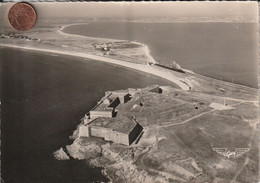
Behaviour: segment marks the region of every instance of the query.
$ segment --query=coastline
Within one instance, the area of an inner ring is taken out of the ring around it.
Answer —
[[[212,121],[209,117],[207,122],[215,123],[216,117],[225,119],[229,116],[231,122],[234,115],[231,111],[239,109],[238,105],[250,102],[248,101],[232,101],[232,99],[226,99],[229,106],[226,108],[219,109],[209,106],[212,104],[216,104],[214,101],[221,105],[219,101],[213,96],[206,99],[204,94],[199,93],[195,93],[191,95],[183,95],[181,98],[177,97],[168,98],[170,106],[172,104],[171,100],[182,100],[186,101],[186,105],[194,105],[194,102],[199,98],[203,99],[204,102],[200,104],[201,111],[195,116],[194,112],[192,116],[186,120],[182,118],[183,122],[175,123],[174,120],[170,123],[162,117],[161,124],[152,122],[154,120],[147,120],[148,114],[146,120],[150,122],[148,124],[140,122],[144,127],[144,133],[140,141],[138,141],[138,145],[133,144],[129,147],[122,146],[109,143],[104,144],[97,140],[95,146],[91,143],[93,139],[78,136],[79,132],[79,126],[84,125],[83,120],[79,125],[73,134],[74,143],[66,146],[68,154],[72,156],[73,159],[86,160],[90,162],[89,164],[94,167],[103,167],[102,173],[109,179],[114,182],[122,182],[122,180],[128,180],[142,182],[146,181],[151,182],[155,180],[159,182],[168,182],[169,179],[178,180],[184,182],[188,182],[187,179],[192,180],[188,177],[193,177],[193,180],[207,180],[207,172],[204,167],[208,165],[203,165],[202,160],[192,156],[187,157],[183,155],[183,159],[179,162],[180,156],[177,161],[171,161],[166,157],[162,158],[161,154],[166,152],[162,152],[159,150],[165,148],[169,149],[167,143],[161,143],[164,141],[172,142],[175,144],[181,143],[183,146],[182,137],[178,137],[179,141],[170,138],[164,134],[171,133],[177,134],[176,126],[183,126],[183,133],[188,135],[186,136],[190,138],[189,133],[185,133],[185,130],[196,128],[197,124],[195,118],[199,118],[203,115],[211,115]],[[129,105],[133,106],[138,105],[138,99],[142,96],[147,96],[147,94],[139,91],[147,91],[145,88],[141,89],[139,88],[134,91],[132,89],[133,95],[132,100],[136,101],[135,104],[136,105],[126,103],[121,105]],[[162,87],[163,93],[159,94],[162,95],[169,96],[169,94],[178,93],[177,95],[185,92],[172,88],[168,88]],[[145,162],[151,161],[151,157],[164,161],[159,163],[164,165],[163,170],[159,170],[151,164]],[[165,106],[165,101],[160,99],[157,93],[154,98],[147,98],[147,102],[157,100],[157,103],[163,102]],[[215,114],[217,110],[226,111],[233,115],[222,115]],[[102,153],[101,157],[89,158],[89,156],[93,156],[97,152],[94,150],[100,150]],[[234,127],[234,124],[224,123],[224,125],[232,131]],[[121,112],[124,116],[129,112],[128,108],[121,108]],[[190,125],[194,125],[193,128],[185,128],[186,122]],[[158,174],[156,177],[148,173],[147,170]],[[149,113],[160,109],[151,109],[148,105]],[[183,113],[184,117],[191,109],[180,108],[183,110],[187,110],[187,113]],[[172,130],[160,131],[158,129],[162,130],[166,128],[172,128]],[[187,163],[185,165],[180,163],[183,160]],[[143,108],[141,108],[142,112],[148,112]],[[250,125],[256,125],[258,120],[255,120],[256,122]],[[175,147],[169,152],[175,152]],[[138,118],[142,120],[142,116],[138,116],[136,112]],[[234,120],[242,120],[236,117]],[[252,139],[248,142],[252,144]],[[171,158],[175,154],[170,154]],[[229,142],[223,141],[224,144]],[[239,112],[235,114],[239,116]],[[168,117],[172,120],[172,116]],[[148,94],[150,96],[154,94]],[[179,148],[183,148],[181,145]],[[208,150],[210,153],[212,150]],[[221,132],[219,135],[222,136]],[[209,134],[213,132],[208,132]]]
[[[149,62],[152,63],[157,63],[151,55],[150,52],[149,47],[143,43],[138,42],[136,41],[122,40],[106,38],[93,37],[83,36],[84,35],[71,34],[63,32],[64,28],[75,25],[83,25],[89,23],[74,23],[72,24],[60,25],[54,28],[51,32],[53,38],[57,38],[58,35],[62,40],[70,40],[71,37],[75,37],[75,40],[99,41],[103,42],[106,41],[113,42],[120,41],[124,41],[140,45],[144,54],[147,58],[146,59],[147,65],[136,63],[130,62],[126,60],[119,58],[113,58],[105,56],[98,54],[93,50],[87,53],[86,53],[77,45],[71,45],[74,49],[64,49],[62,45],[50,44],[55,47],[49,48],[48,44],[42,43],[35,45],[26,44],[22,43],[22,44],[19,43],[14,45],[9,42],[4,42],[0,43],[0,46],[4,47],[17,48],[21,49],[37,51],[46,52],[57,54],[67,55],[85,58],[92,59],[96,61],[100,61],[109,63],[114,64],[146,73],[154,75],[167,80],[175,84],[182,89],[187,91],[191,89],[197,88],[202,89],[200,79],[213,83],[216,82],[220,82],[225,85],[230,86],[242,88],[248,88],[258,90],[259,86],[258,84],[257,88],[245,85],[234,83],[202,75],[187,69],[183,68],[182,69],[187,74],[185,75],[175,72],[169,71],[166,69],[159,68],[155,66],[150,66]],[[43,36],[42,38],[45,41],[46,36],[50,36],[49,33]],[[42,36],[35,34],[36,38],[38,36]]]
[[[116,41],[129,41],[129,42],[137,44],[142,46],[144,52],[148,58],[149,60],[149,62],[153,63],[157,63],[155,59],[151,56],[149,47],[143,43],[135,41],[123,40],[119,40],[107,38],[103,38],[93,37],[85,36],[74,34],[69,34],[62,31],[67,27],[75,25],[85,25],[89,23],[76,23],[74,24],[70,24],[62,26],[61,28],[57,30],[57,34],[58,33],[64,36],[72,36],[82,38],[86,38],[99,40]]]
[[[155,66],[150,66],[149,62],[153,63],[157,63],[150,54],[150,51],[148,46],[142,43],[134,41],[127,41],[128,42],[140,45],[144,54],[146,55],[146,59],[147,65],[129,62],[120,58],[113,58],[97,54],[95,51],[84,53],[84,50],[81,49],[77,50],[77,46],[72,45],[74,49],[64,49],[62,45],[54,45],[55,47],[49,48],[48,44],[43,43],[38,44],[35,46],[28,44],[16,44],[14,45],[8,42],[4,43],[0,43],[0,46],[7,47],[29,50],[45,52],[56,54],[68,55],[73,56],[91,59],[96,61],[100,61],[118,65],[130,69],[132,69],[146,73],[165,79],[175,84],[180,88],[187,91],[195,88],[204,90],[203,84],[200,81],[200,79],[213,83],[215,82],[219,82],[225,85],[230,86],[242,88],[249,88],[257,90],[258,89],[248,86],[217,79],[195,73],[195,72],[182,68],[186,73],[185,75],[175,72],[170,71],[166,69],[159,68]],[[72,24],[61,25],[57,27],[52,31],[54,37],[56,35],[61,37],[61,40],[70,40],[71,37],[75,37],[76,40],[86,40],[91,41],[100,40],[101,42],[108,41],[114,42],[117,41],[125,41],[127,40],[119,40],[106,38],[90,37],[79,35],[73,34],[69,34],[62,31],[65,28],[69,26],[76,25],[89,24],[87,23],[76,23]]]
[[[143,72],[157,76],[170,81],[176,84],[178,83],[178,85],[181,89],[185,90],[189,90],[188,85],[183,82],[188,82],[188,84],[192,84],[193,82],[192,77],[190,80],[189,76],[180,75],[177,73],[171,71],[171,72],[162,69],[158,71],[158,68],[150,66],[138,64],[131,63],[117,59],[109,58],[102,56],[84,53],[79,51],[63,50],[47,48],[41,48],[40,44],[40,48],[37,48],[30,45],[31,46],[25,45],[27,46],[18,45],[4,44],[0,44],[0,48],[3,45],[6,47],[16,48],[21,49],[37,51],[57,54],[66,55],[85,58],[93,59],[93,61],[99,61],[106,62],[110,64],[114,64],[131,69],[137,70]],[[247,86],[232,83],[225,81],[219,80],[205,76],[194,73],[193,73],[196,78],[196,76],[200,77],[199,80],[195,80],[195,82],[200,80],[201,78],[205,78],[207,82],[207,78],[212,79],[218,81],[221,85],[221,83],[228,84],[231,86],[235,85],[248,88]],[[109,179],[112,181],[113,180],[106,172],[107,168],[103,167],[102,173]],[[80,35],[67,34],[69,37],[70,36],[79,36],[81,37]],[[89,38],[96,39],[100,39],[91,37]],[[149,50],[148,46],[145,47],[147,48],[149,52]],[[61,31],[62,35],[67,33],[63,33]],[[81,62],[84,62],[83,58]],[[86,36],[81,36],[83,37],[86,38]],[[99,38],[103,40],[105,39],[101,38]],[[199,81],[198,84],[200,84]]]
[[[167,80],[175,84],[180,88],[185,91],[188,91],[195,86],[201,86],[199,85],[201,84],[194,80],[192,80],[188,75],[186,79],[181,76],[177,76],[176,72],[169,71],[165,69],[159,69],[155,67],[123,61],[96,55],[89,54],[78,52],[57,50],[42,48],[38,48],[27,46],[23,46],[1,43],[0,42],[0,47],[5,47],[22,49],[26,50],[43,52],[48,53],[65,55],[85,58],[95,60],[93,61],[98,61],[105,62],[111,64],[115,64],[129,69],[133,69],[138,71],[156,76]],[[237,87],[248,88],[256,90],[258,90],[259,89],[255,88],[235,83],[231,83],[226,81],[216,79],[201,75],[186,69],[182,69],[186,72],[194,76],[200,77],[207,80],[209,79],[218,82],[220,82],[227,85],[232,85]]]
[[[62,31],[67,27],[75,25],[81,25],[90,24],[88,23],[73,23],[75,24],[70,24],[64,25],[59,29],[57,31],[60,35],[67,36],[71,36],[81,38],[85,38],[99,40],[116,41],[128,41],[130,40],[121,40],[106,38],[92,37],[80,35],[74,34],[69,34]],[[258,83],[258,88],[256,88],[240,84],[236,83],[232,83],[224,80],[221,80],[214,78],[199,74],[191,70],[184,68],[182,68],[182,70],[188,73],[195,75],[200,76],[204,78],[209,78],[218,81],[228,84],[230,84],[241,87],[257,89],[258,91],[259,85]],[[150,50],[148,46],[143,43],[135,41],[130,41],[132,43],[138,44],[142,46],[144,51],[146,55],[149,59],[151,63],[158,63],[152,56],[150,53]],[[168,79],[163,77],[163,78],[168,80]],[[179,64],[178,61],[177,64]]]
[[[55,50],[43,48],[38,48],[27,46],[22,46],[7,44],[1,44],[0,42],[0,46],[14,48],[36,51],[45,52],[57,54],[67,55],[80,57],[85,58],[92,59],[96,61],[100,61],[112,64],[114,64],[128,68],[140,71],[146,73],[154,75],[172,82],[178,85],[181,89],[185,90],[189,90],[189,86],[182,81],[183,79],[169,72],[165,72],[149,66],[145,65],[138,64],[122,61],[110,58],[94,55],[84,53],[68,51]],[[184,82],[188,82],[190,81],[186,81]]]

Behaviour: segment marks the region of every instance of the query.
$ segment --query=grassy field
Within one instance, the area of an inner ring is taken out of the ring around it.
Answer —
[[[108,175],[114,182],[122,182],[130,180],[137,182],[142,180],[150,182],[226,182],[232,181],[243,182],[256,182],[258,174],[258,147],[257,143],[258,107],[256,100],[244,100],[243,97],[235,98],[227,97],[224,103],[233,108],[220,110],[210,107],[211,102],[222,104],[224,96],[209,95],[207,92],[193,92],[185,91],[172,87],[162,87],[162,93],[158,93],[148,92],[143,89],[129,89],[132,96],[130,101],[117,107],[118,112],[117,116],[126,116],[130,117],[135,116],[137,120],[144,128],[144,132],[138,143],[134,143],[130,146],[123,146],[123,145],[96,141],[102,149],[102,156],[95,159],[105,168]],[[248,151],[239,156],[235,154],[237,148],[248,148]],[[215,151],[214,148],[226,148],[226,154],[221,154]],[[130,177],[130,172],[135,175]],[[233,152],[233,156],[227,155]]]
[[[164,74],[164,78],[171,77],[175,87],[162,86],[162,94],[147,92],[143,89],[131,89],[132,99],[125,104],[119,104],[117,116],[135,116],[137,120],[144,128],[143,135],[138,143],[133,143],[130,147],[103,141],[104,140],[95,138],[88,139],[84,138],[77,138],[73,144],[67,146],[67,150],[71,157],[78,159],[85,159],[94,166],[100,166],[104,167],[108,176],[115,182],[160,182],[257,182],[259,164],[258,153],[258,136],[257,132],[259,123],[258,118],[258,90],[251,88],[214,79],[189,72],[181,73],[141,64],[149,61],[149,56],[143,46],[137,46],[133,43],[122,43],[122,47],[112,50],[110,54],[106,54],[102,51],[94,48],[93,44],[115,43],[119,40],[91,38],[64,34],[58,31],[59,27],[54,26],[50,29],[45,27],[28,33],[32,37],[36,37],[40,42],[20,40],[1,39],[1,44],[11,43],[21,47],[28,46],[41,49],[51,49],[68,53],[87,54],[104,57],[105,60],[109,58],[116,62],[126,62],[125,65],[134,64],[133,68],[141,68]],[[249,151],[238,157],[224,155],[216,152],[213,148],[227,148],[225,153],[236,152],[236,148],[248,148]],[[213,102],[220,105],[233,107],[228,110],[220,110],[210,107]]]

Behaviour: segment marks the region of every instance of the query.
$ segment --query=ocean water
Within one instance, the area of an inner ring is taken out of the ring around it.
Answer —
[[[256,23],[141,23],[119,22],[95,22],[93,23],[78,25],[73,25],[65,28],[63,32],[93,37],[110,38],[134,41],[138,41],[148,45],[152,55],[157,62],[164,63],[171,63],[173,60],[180,64],[183,68],[188,69],[200,74],[211,77],[252,87],[257,87],[258,59],[258,27]]]
[[[1,106],[1,172],[1,176],[5,183],[80,183],[108,181],[101,173],[101,169],[88,167],[84,161],[71,160],[69,161],[58,161],[53,158],[52,153],[59,148],[72,143],[69,137],[78,124],[81,117],[92,108],[103,95],[106,90],[114,90],[131,88],[143,87],[153,84],[168,85],[172,85],[172,83],[154,76],[131,70],[118,66],[91,60],[66,56],[21,50],[17,49],[1,48],[0,52]]]

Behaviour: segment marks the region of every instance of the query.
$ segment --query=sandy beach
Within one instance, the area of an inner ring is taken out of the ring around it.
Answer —
[[[67,55],[74,56],[91,59],[108,63],[115,64],[125,67],[133,69],[147,73],[166,79],[178,85],[181,89],[185,90],[189,90],[189,86],[186,84],[182,82],[181,83],[182,78],[180,78],[169,72],[161,71],[153,67],[139,64],[130,63],[113,59],[105,57],[94,55],[83,53],[78,53],[65,51],[46,49],[44,49],[32,47],[24,47],[8,44],[0,44],[0,46],[23,49],[27,50],[31,50],[36,51],[45,52],[57,54]]]
[[[51,53],[52,54],[59,54],[85,58],[117,65],[131,69],[137,70],[146,73],[154,75],[167,80],[175,84],[180,88],[187,91],[190,90],[208,91],[208,87],[212,88],[211,86],[216,84],[216,83],[224,85],[228,87],[243,88],[247,89],[248,87],[243,85],[220,80],[197,74],[189,70],[182,68],[186,73],[185,74],[177,72],[171,70],[148,64],[149,63],[157,63],[153,58],[150,53],[149,47],[142,43],[134,41],[119,40],[113,39],[93,37],[81,36],[83,35],[70,34],[63,32],[64,28],[74,25],[81,25],[87,23],[79,23],[75,24],[71,24],[63,25],[59,27],[55,27],[50,30],[38,32],[36,31],[32,34],[28,31],[28,35],[34,36],[42,41],[35,43],[19,40],[15,40],[15,44],[7,39],[0,43],[0,46],[7,47]],[[133,48],[121,49],[115,54],[119,54],[117,56],[109,55],[105,55],[101,52],[95,49],[93,46],[94,43],[121,42],[125,42],[132,44],[141,45],[137,48]],[[145,56],[140,59],[134,55],[136,53]],[[214,88],[214,92],[218,92],[218,88]],[[139,59],[138,63],[136,61]]]
[[[258,48],[259,8],[256,3],[226,3],[212,4],[208,2],[200,4],[178,3],[94,3],[60,3],[52,2],[48,3],[30,2],[38,17],[34,25],[28,29],[26,24],[32,20],[25,15],[28,11],[12,11],[15,4],[11,2],[4,2],[0,8],[0,13],[3,20],[0,24],[0,45],[2,93],[0,104],[3,109],[1,127],[1,182],[22,183],[73,183],[101,182],[112,183],[149,183],[190,182],[195,183],[216,182],[259,182],[259,95]]]
[[[92,59],[96,61],[100,61],[125,67],[143,72],[157,76],[165,79],[174,83],[184,90],[189,90],[192,85],[190,81],[180,77],[175,74],[171,71],[168,71],[165,69],[158,68],[154,66],[145,65],[141,64],[137,64],[120,60],[115,59],[102,56],[79,52],[65,50],[55,49],[41,48],[41,44],[38,44],[39,47],[34,47],[29,45],[29,44],[24,46],[16,45],[5,43],[0,43],[0,46],[30,50],[36,51],[45,52],[56,54],[68,55],[73,56],[85,58]],[[62,36],[68,38],[74,37],[81,38],[90,38],[90,37],[83,36],[79,35],[69,34],[62,32],[63,29],[68,26],[75,25],[73,24],[69,24],[71,25],[66,25],[61,28],[57,30],[57,33]],[[149,50],[148,46],[138,42],[131,42],[137,44],[138,44],[142,46],[143,50],[151,63],[156,63],[156,62],[152,57]],[[109,39],[105,39],[108,41],[114,41],[116,40]],[[101,38],[93,38],[91,37],[91,39],[95,39],[99,40]],[[102,40],[104,40],[103,37]]]
[[[75,69],[75,72],[79,72],[88,73],[87,69],[96,69],[87,64],[98,64],[103,62],[108,64],[102,65],[101,70],[104,71],[105,66],[118,66],[117,70],[129,69],[129,72],[135,74],[134,70],[151,75],[157,76],[173,83],[174,87],[166,85],[161,87],[163,91],[161,95],[153,94],[151,100],[146,103],[152,102],[156,103],[156,107],[151,109],[148,104],[147,109],[140,108],[135,113],[144,128],[144,134],[138,145],[132,145],[131,148],[135,152],[134,159],[123,159],[128,156],[128,148],[123,148],[122,152],[112,157],[106,155],[115,153],[109,149],[114,145],[105,145],[95,146],[103,152],[108,153],[102,157],[110,161],[109,166],[105,164],[99,163],[100,158],[90,161],[90,166],[104,168],[102,173],[108,178],[113,181],[119,178],[128,176],[127,180],[133,180],[138,179],[145,181],[149,180],[153,181],[155,177],[148,175],[145,170],[137,171],[138,168],[146,167],[154,172],[158,172],[168,179],[180,180],[189,179],[189,176],[196,178],[201,174],[203,166],[204,154],[198,153],[199,160],[193,156],[188,159],[198,163],[199,170],[195,172],[191,171],[192,164],[177,164],[181,162],[169,162],[166,156],[174,154],[176,149],[181,148],[181,152],[189,152],[191,148],[183,149],[182,140],[187,144],[186,139],[194,139],[201,135],[202,140],[198,146],[194,146],[193,152],[195,152],[201,144],[208,141],[208,144],[216,140],[212,141],[202,133],[190,131],[188,129],[196,129],[199,123],[209,123],[213,133],[207,132],[215,139],[221,139],[223,136],[223,130],[219,130],[221,133],[214,134],[215,124],[225,125],[221,129],[228,128],[229,132],[234,130],[234,124],[239,122],[243,124],[246,122],[255,129],[258,116],[248,111],[256,110],[258,107],[257,89],[241,85],[215,79],[194,73],[185,70],[185,73],[178,72],[149,63],[154,62],[149,52],[148,46],[137,42],[126,42],[127,45],[135,45],[127,47],[122,46],[115,54],[104,54],[105,52],[97,49],[92,45],[119,42],[125,44],[122,40],[96,38],[64,33],[63,28],[59,29],[55,28],[50,31],[42,30],[33,34],[27,34],[32,38],[36,38],[40,40],[35,42],[30,39],[7,38],[2,41],[0,46],[5,47],[16,48],[16,52],[33,51],[41,53],[45,56],[50,55],[65,59],[64,62],[74,65],[82,64],[88,68]],[[84,154],[88,155],[89,151],[85,152],[81,150],[89,146],[81,145],[86,143],[78,138],[72,144],[66,146],[67,151],[72,159],[81,159]],[[164,157],[160,161],[165,167],[165,171],[160,171],[153,169],[151,165],[142,163],[145,161],[150,162],[149,155],[155,155],[159,157]],[[162,156],[160,151],[156,151],[149,149],[155,144],[154,148],[161,144],[161,138],[168,141],[159,148],[168,148],[169,144],[174,144],[169,154]],[[176,167],[183,167],[184,174],[179,174],[175,175]],[[136,106],[140,106],[139,101],[140,97],[146,97],[146,93],[144,96],[137,96],[133,101],[137,101]],[[172,135],[176,136],[180,132],[186,136],[183,139],[181,135],[177,138],[168,138]],[[123,170],[117,177],[113,176],[118,169]],[[139,83],[137,78],[127,77],[133,82]],[[249,115],[243,118],[240,115],[244,109],[248,110],[242,115]],[[223,144],[230,144],[231,142],[223,138]],[[140,62],[134,62],[139,58],[134,55],[141,55]],[[120,110],[123,115],[127,115],[128,110],[124,111]],[[39,58],[35,57],[31,62],[37,62]],[[94,76],[98,75],[102,72],[94,72]],[[177,141],[174,139],[182,139],[181,144]],[[162,179],[158,179],[159,182],[167,182]],[[251,124],[243,119],[250,119]],[[141,151],[146,156],[139,156]],[[120,78],[126,74],[122,71]],[[66,71],[65,76],[71,76]],[[221,123],[222,119],[228,123]],[[63,77],[65,74],[56,74]],[[229,105],[224,107],[223,102]],[[187,129],[186,124],[192,127]],[[248,141],[245,138],[242,144]],[[208,168],[206,162],[204,169]],[[130,101],[127,105],[133,105]],[[180,156],[187,158],[181,153]],[[209,146],[209,153],[212,153]],[[127,85],[130,83],[123,81]],[[53,70],[55,74],[57,70]],[[237,135],[241,138],[241,134]],[[94,149],[92,145],[90,149]],[[83,156],[88,160],[87,156]],[[66,163],[71,161],[63,161]],[[171,173],[167,173],[170,169]]]
[[[68,34],[62,31],[65,29],[65,28],[70,26],[77,25],[85,25],[89,23],[78,23],[76,24],[71,24],[62,26],[61,29],[57,30],[57,34],[58,33],[64,36],[74,36],[80,38],[80,37],[83,38],[87,38],[94,39],[98,40],[98,39],[102,40],[113,41],[120,41],[118,40],[116,40],[107,38],[103,38],[91,37],[79,35],[73,34]],[[157,63],[152,56],[151,57],[150,51],[148,46],[142,43],[135,41],[131,41],[131,43],[134,43],[142,46],[144,53],[145,53],[149,60],[149,62],[153,63]],[[127,41],[129,40],[119,40],[121,41]]]

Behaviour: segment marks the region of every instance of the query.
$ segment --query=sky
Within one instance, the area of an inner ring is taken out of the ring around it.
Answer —
[[[184,16],[187,17],[198,17],[202,16],[213,17],[220,16],[226,18],[234,16],[239,16],[253,18],[258,17],[258,6],[257,2],[33,2],[32,0],[31,4],[36,8],[37,14],[39,18],[68,18],[94,18],[92,17],[101,18],[152,18]],[[7,17],[7,13],[9,9],[14,3],[0,3],[0,17],[5,18]]]

